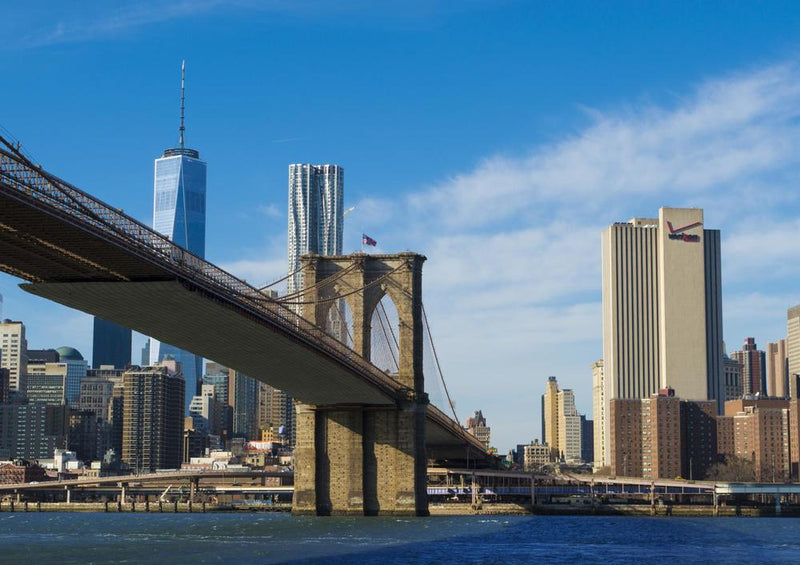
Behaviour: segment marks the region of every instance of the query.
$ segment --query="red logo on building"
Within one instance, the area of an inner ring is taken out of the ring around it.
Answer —
[[[686,241],[687,242],[700,242],[700,235],[686,234],[685,232],[691,229],[702,226],[702,222],[697,222],[678,228],[674,228],[671,222],[667,220],[667,225],[670,233],[667,235],[670,239]]]

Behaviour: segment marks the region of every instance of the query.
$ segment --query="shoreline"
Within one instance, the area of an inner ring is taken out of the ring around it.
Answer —
[[[430,504],[430,516],[517,516],[521,515],[566,516],[702,517],[800,517],[800,506],[784,506],[778,509],[773,506],[720,506],[715,508],[709,505],[606,505],[582,506],[558,504],[542,504],[536,505],[507,503],[485,504],[476,509],[467,503]],[[266,505],[243,505],[196,503],[128,503],[124,504],[95,502],[21,502],[15,503],[5,502],[0,507],[0,513],[74,512],[95,513],[193,513],[253,513],[272,512],[291,513],[291,504],[285,503]]]

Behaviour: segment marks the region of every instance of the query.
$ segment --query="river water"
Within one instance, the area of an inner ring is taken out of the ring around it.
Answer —
[[[393,518],[306,518],[280,514],[224,514],[0,513],[0,563],[64,564],[75,563],[178,563],[182,564],[315,563],[323,564],[377,563],[381,565],[426,563],[439,564],[611,563],[774,563],[800,563],[800,518],[683,518],[546,516]]]

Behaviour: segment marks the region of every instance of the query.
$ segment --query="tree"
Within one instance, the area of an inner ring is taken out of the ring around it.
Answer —
[[[706,479],[710,480],[732,482],[755,482],[755,466],[752,461],[732,455],[726,455],[723,460],[711,466],[707,474]]]

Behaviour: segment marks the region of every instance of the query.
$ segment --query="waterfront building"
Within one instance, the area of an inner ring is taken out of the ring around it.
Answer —
[[[0,484],[17,484],[29,482],[42,482],[48,480],[45,470],[40,465],[23,460],[1,464],[0,465]]]
[[[744,411],[733,416],[735,449],[734,454],[738,457],[753,462],[755,471],[755,481],[760,482],[783,482],[790,477],[789,428],[789,410],[748,406]]]
[[[534,440],[531,444],[522,446],[523,462],[523,469],[527,472],[539,472],[547,465],[551,463],[551,448],[546,444],[539,443],[539,440]]]
[[[0,405],[0,460],[17,459],[44,459],[51,458],[55,449],[64,447],[68,430],[70,409],[66,406],[47,405],[39,403],[14,403]]]
[[[132,367],[123,374],[123,405],[122,460],[136,473],[153,472],[161,468],[179,468],[181,463],[182,454],[184,419],[183,414],[185,382],[181,377],[179,364],[174,361],[165,361],[158,365],[140,368]]]
[[[766,356],[764,351],[758,350],[757,346],[753,337],[746,337],[741,351],[733,351],[730,356],[742,364],[742,373],[743,395],[759,394],[767,396],[766,375]]]
[[[790,385],[789,396],[792,398],[798,398],[798,392],[797,385],[799,381],[795,377],[800,375],[800,305],[787,309],[787,327],[786,350]]]
[[[9,373],[9,391],[11,395],[22,395],[25,391],[25,378],[28,371],[27,367],[28,361],[25,327],[22,322],[5,319],[0,324],[0,367],[7,369]]]
[[[485,417],[483,415],[481,410],[476,410],[472,417],[467,419],[466,426],[466,431],[475,437],[484,444],[487,450],[491,447],[491,429],[487,424]]]
[[[610,402],[612,455],[611,462],[611,472],[618,475],[651,478],[672,478],[680,476],[698,479],[703,478],[712,464],[717,461],[718,431],[716,425],[717,413],[716,401],[687,401],[677,398],[673,389],[663,389],[647,399],[614,399]]]
[[[609,465],[609,461],[605,457],[605,453],[604,449],[607,417],[607,404],[605,400],[606,385],[603,360],[601,359],[592,364],[592,387],[593,409],[593,448],[592,452],[593,456],[592,460],[594,469],[598,470]]]
[[[206,227],[206,162],[202,161],[198,151],[185,146],[184,107],[184,74],[182,65],[181,98],[181,116],[178,147],[166,149],[161,157],[155,160],[154,177],[154,199],[153,228],[175,243],[201,258],[205,257]],[[183,377],[194,394],[200,394],[202,383],[202,357],[161,342],[151,337],[149,341],[149,364],[153,365],[167,359],[173,359],[181,364]],[[186,403],[184,414],[188,411],[189,394]]]
[[[110,365],[118,369],[123,369],[131,364],[132,338],[132,331],[128,329],[95,316],[93,324],[93,359],[92,366]]]
[[[744,394],[743,390],[742,379],[743,368],[742,363],[730,357],[726,354],[723,359],[724,377],[724,400],[727,401],[741,398]]]
[[[720,413],[724,396],[721,296],[720,232],[703,228],[703,209],[660,208],[658,218],[635,218],[627,222],[616,223],[604,230],[602,237],[603,355],[607,407],[612,399],[645,399],[662,389],[673,388],[678,397],[690,400],[716,399]],[[610,417],[604,435],[604,458],[610,459]]]

